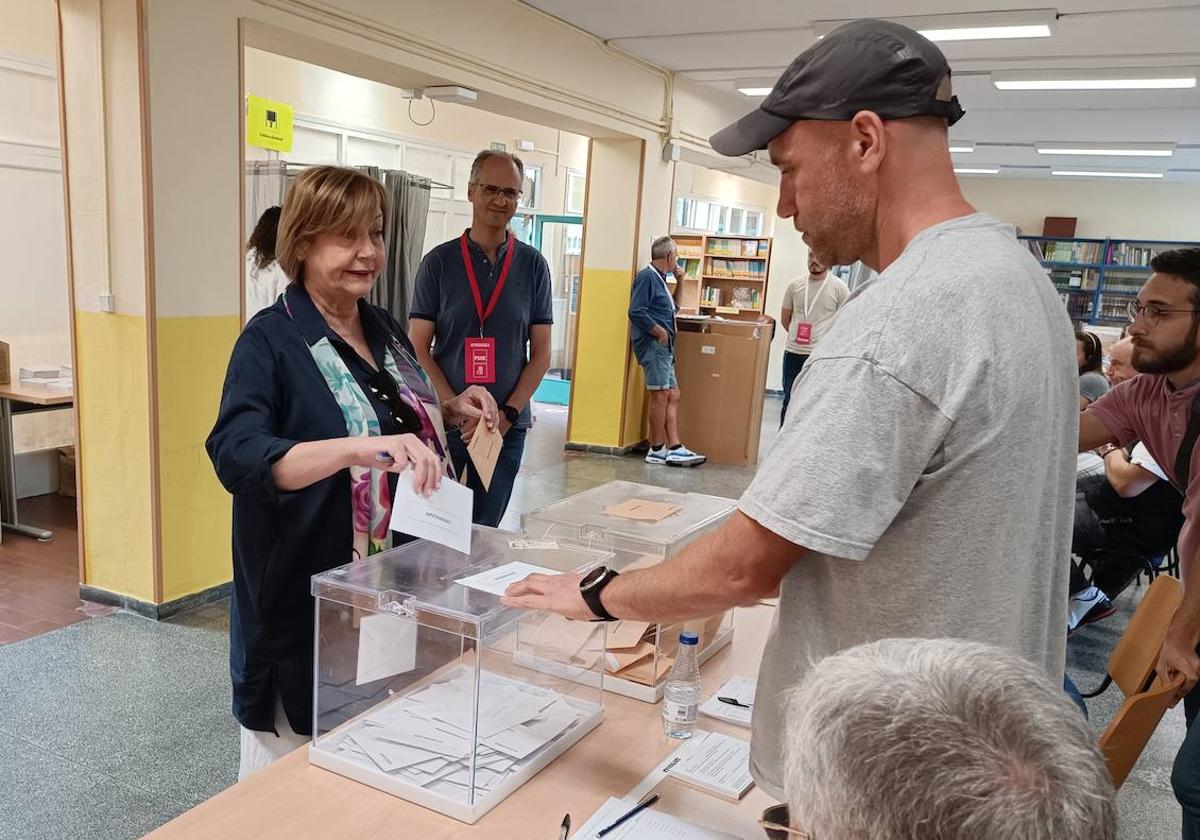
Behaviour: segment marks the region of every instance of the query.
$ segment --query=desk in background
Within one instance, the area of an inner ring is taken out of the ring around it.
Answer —
[[[148,840],[322,840],[374,840],[418,837],[424,840],[554,840],[565,811],[578,828],[611,796],[625,796],[681,743],[663,736],[660,706],[605,693],[605,721],[476,824],[468,825],[309,764],[305,746],[147,835]],[[653,808],[744,839],[763,835],[756,822],[764,809],[774,803],[757,786],[735,805],[667,778],[657,786],[661,799]],[[736,611],[734,642],[701,668],[705,698],[734,674],[755,677],[775,608],[757,606]],[[749,730],[701,716],[697,727],[749,738]]]
[[[52,531],[20,524],[18,512],[12,418],[13,414],[61,409],[73,406],[74,393],[27,383],[0,385],[0,531],[7,530],[35,538],[40,541],[49,541],[53,536]]]

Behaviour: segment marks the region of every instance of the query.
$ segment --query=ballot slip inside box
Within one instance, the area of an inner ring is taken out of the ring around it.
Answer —
[[[469,555],[427,540],[418,540],[312,577],[312,589],[317,605],[314,740],[309,750],[310,763],[472,824],[594,728],[602,718],[602,662],[573,659],[562,646],[544,646],[536,652],[540,667],[526,667],[535,633],[549,615],[504,606],[500,580],[513,573],[513,563],[557,575],[610,563],[611,553],[578,547],[537,550],[512,549],[510,543],[520,535],[476,526]],[[604,647],[604,624],[576,621],[576,649]]]
[[[720,527],[736,510],[735,501],[705,494],[681,492],[635,482],[615,481],[591,489],[522,516],[526,542],[583,546],[613,551],[613,568],[623,573],[670,560],[693,542]],[[708,618],[690,622],[636,624],[625,622],[609,629],[609,641],[606,651],[583,650],[582,658],[602,658],[605,665],[605,690],[647,702],[659,702],[677,651],[679,635],[686,630],[701,637],[697,660],[702,664],[732,640],[732,610]]]

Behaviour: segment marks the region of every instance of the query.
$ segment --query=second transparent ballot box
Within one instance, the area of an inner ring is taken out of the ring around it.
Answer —
[[[578,547],[543,550],[523,548],[520,535],[476,526],[469,555],[422,539],[312,577],[316,613],[314,724],[311,763],[471,824],[596,727],[602,719],[604,625],[569,621],[550,614],[504,607],[500,597],[506,586],[531,572],[568,573],[612,563],[612,553]]]
[[[565,547],[586,547],[614,552],[613,568],[621,572],[653,565],[671,558],[696,539],[715,530],[731,516],[737,507],[733,500],[699,493],[681,492],[633,482],[614,480],[522,516],[522,528],[531,544]],[[658,702],[675,657],[680,633],[687,628],[700,636],[699,662],[703,663],[732,640],[732,611],[724,611],[705,620],[673,623],[617,622],[608,626],[604,689],[647,702]]]

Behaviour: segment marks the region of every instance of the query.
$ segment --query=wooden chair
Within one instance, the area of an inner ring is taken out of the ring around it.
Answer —
[[[1115,788],[1119,788],[1124,782],[1174,698],[1184,679],[1180,674],[1171,683],[1164,683],[1161,678],[1156,678],[1149,689],[1127,697],[1123,705],[1100,737],[1099,745],[1103,754]]]
[[[1085,699],[1097,696],[1115,682],[1127,698],[1145,691],[1150,687],[1155,665],[1170,621],[1182,600],[1182,586],[1178,579],[1165,575],[1159,575],[1153,580],[1133,615],[1125,631],[1110,655],[1106,677],[1100,686],[1092,692],[1081,694]]]
[[[1152,582],[1110,657],[1105,680],[1098,689],[1082,696],[1095,697],[1115,682],[1127,699],[1102,734],[1099,743],[1115,787],[1121,787],[1184,680],[1182,676],[1167,684],[1155,675],[1155,668],[1168,626],[1182,600],[1182,588],[1178,579],[1160,574]]]

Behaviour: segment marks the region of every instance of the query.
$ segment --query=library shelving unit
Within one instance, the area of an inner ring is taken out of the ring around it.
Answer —
[[[678,290],[676,298],[682,312],[696,314],[716,315],[733,320],[758,320],[762,315],[766,299],[772,241],[770,237],[729,235],[698,235],[674,234],[680,262],[684,269],[683,288]]]
[[[1151,274],[1150,261],[1156,254],[1169,249],[1200,246],[1193,242],[1106,238],[1102,239],[1022,236],[1022,240],[1042,265],[1064,302],[1073,321],[1083,324],[1106,326],[1124,326],[1128,321],[1127,306]]]

